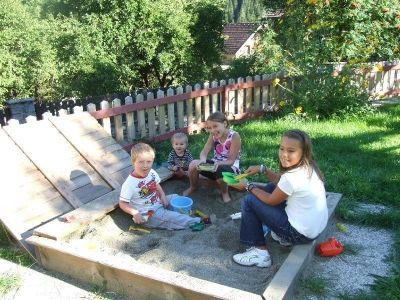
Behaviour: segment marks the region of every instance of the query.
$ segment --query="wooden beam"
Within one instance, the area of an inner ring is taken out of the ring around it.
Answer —
[[[109,212],[113,210],[118,206],[120,191],[119,189],[108,193],[72,211],[62,215],[58,218],[51,221],[35,229],[33,233],[35,235],[45,237],[56,240],[61,240],[83,226],[88,224],[93,221],[101,218]]]
[[[28,242],[34,246],[39,261],[43,267],[63,273],[84,281],[101,286],[105,284],[106,288],[117,292],[129,298],[138,299],[181,299],[204,300],[210,299],[243,300],[262,300],[261,296],[259,295],[178,273],[147,265],[139,263],[129,255],[113,256],[105,254],[93,249],[93,245],[85,245],[85,241],[80,245],[73,245],[36,236],[32,236]]]

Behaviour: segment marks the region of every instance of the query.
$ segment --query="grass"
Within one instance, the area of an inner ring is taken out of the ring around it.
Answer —
[[[0,295],[4,295],[10,291],[19,287],[20,283],[20,277],[17,275],[8,274],[6,275],[1,275],[0,278]]]
[[[364,224],[377,227],[391,229],[395,232],[396,241],[391,259],[394,271],[392,276],[377,278],[370,294],[361,296],[388,299],[394,294],[400,295],[400,272],[395,270],[400,270],[399,244],[400,230],[400,203],[398,199],[400,192],[400,105],[388,105],[380,108],[374,113],[338,120],[317,121],[313,122],[301,120],[275,119],[262,119],[249,121],[232,127],[240,133],[242,140],[241,165],[243,170],[252,165],[264,164],[270,168],[277,170],[277,151],[281,135],[286,129],[298,128],[308,132],[313,141],[314,153],[319,165],[325,176],[327,190],[342,193],[343,197],[336,210],[336,216],[343,221],[358,224]],[[194,156],[197,157],[207,137],[206,133],[189,137],[189,147]],[[384,205],[388,208],[383,213],[374,214],[364,210],[357,210],[357,205],[363,203]],[[158,154],[157,159],[164,162],[170,150],[169,141],[155,145]],[[357,249],[348,245],[348,252],[357,254]],[[263,177],[253,177],[252,180],[263,181]],[[391,285],[390,289],[384,288],[387,284]]]
[[[241,166],[244,170],[248,166],[261,163],[273,169],[277,170],[277,151],[281,134],[287,129],[298,128],[308,132],[313,141],[315,157],[326,178],[327,190],[342,193],[343,197],[336,211],[336,216],[347,222],[371,225],[377,227],[392,229],[396,236],[394,250],[390,259],[393,266],[393,274],[388,277],[377,277],[369,294],[357,294],[356,298],[363,299],[394,299],[392,295],[400,295],[400,226],[400,203],[397,198],[400,193],[400,105],[388,105],[380,108],[376,113],[351,118],[336,120],[317,121],[313,122],[301,120],[275,119],[266,118],[249,121],[232,127],[242,136]],[[9,239],[0,232],[1,237],[0,252],[0,257],[22,263],[26,262],[24,258],[9,246]],[[195,157],[199,154],[208,136],[204,134],[189,137],[190,149]],[[372,214],[365,211],[356,210],[356,206],[361,203],[378,204],[384,205],[389,208],[380,214]],[[169,141],[153,145],[157,152],[156,162],[160,163],[166,160],[171,147]],[[263,177],[253,177],[252,180],[263,181]],[[358,252],[350,247],[349,252]]]
[[[327,286],[328,282],[326,279],[318,277],[307,277],[309,278],[301,279],[300,284],[301,290],[303,290],[316,296],[323,296]]]
[[[19,264],[25,266],[29,266],[33,263],[29,256],[24,252],[17,247],[15,245],[13,240],[12,240],[2,224],[0,224],[0,258],[8,260]]]

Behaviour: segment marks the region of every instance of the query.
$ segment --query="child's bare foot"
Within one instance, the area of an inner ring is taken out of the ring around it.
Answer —
[[[222,197],[223,203],[227,203],[231,202],[231,199],[229,194],[228,192],[226,193],[222,193]]]
[[[183,192],[182,194],[183,196],[187,196],[193,193],[196,189],[191,187],[190,187],[184,191]]]

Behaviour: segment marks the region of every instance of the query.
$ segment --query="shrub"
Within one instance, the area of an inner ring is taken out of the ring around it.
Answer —
[[[365,107],[368,106],[368,95],[365,91],[365,83],[360,81],[350,68],[346,68],[339,73],[333,72],[328,68],[324,68],[318,72],[307,72],[295,85],[295,89],[291,93],[287,93],[288,99],[288,104],[286,109],[304,117],[315,118],[327,118],[337,116],[341,117],[351,113],[352,115],[357,114],[357,110],[361,113],[365,113]]]

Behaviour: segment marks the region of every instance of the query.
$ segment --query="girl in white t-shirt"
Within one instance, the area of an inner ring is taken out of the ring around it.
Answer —
[[[234,255],[233,259],[236,263],[247,266],[270,267],[271,259],[265,244],[265,239],[263,231],[263,224],[270,228],[272,238],[285,246],[310,242],[316,238],[325,229],[328,218],[328,212],[323,177],[313,157],[311,140],[307,134],[300,130],[289,130],[283,134],[280,142],[279,155],[280,173],[275,173],[263,166],[251,166],[245,172],[249,174],[263,173],[271,183],[264,187],[260,187],[244,180],[233,186],[240,189],[246,189],[249,193],[242,201],[241,209],[242,217],[241,222],[240,239],[242,243],[249,247],[244,253]]]

